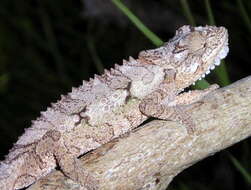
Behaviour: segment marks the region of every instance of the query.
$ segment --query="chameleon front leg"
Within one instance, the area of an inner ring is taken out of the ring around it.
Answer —
[[[53,155],[55,159],[60,168],[65,175],[74,181],[80,184],[88,190],[94,190],[98,189],[98,180],[97,180],[87,171],[82,167],[80,160],[78,160],[76,154],[74,153],[68,148],[65,145],[61,135],[59,131],[55,130],[51,130],[46,133],[42,139],[42,141],[38,143],[37,149],[44,150],[49,150],[51,151],[43,154],[48,154]],[[43,146],[47,146],[47,148],[45,147]],[[39,151],[40,153],[41,155],[41,151]]]
[[[214,85],[210,85],[208,88],[201,90],[194,90],[182,93],[175,97],[176,98],[167,105],[169,106],[186,105],[188,105],[194,103],[198,101],[211,92],[215,90],[220,87],[216,84],[212,84]]]
[[[186,112],[184,108],[185,106],[193,103],[198,101],[209,93],[218,88],[218,85],[212,85],[208,88],[203,90],[195,90],[176,95],[175,92],[171,91],[168,85],[160,85],[160,88],[152,93],[142,100],[139,106],[140,111],[145,115],[149,117],[154,117],[165,120],[177,121],[183,124],[187,127],[187,130],[188,134],[193,134],[195,127],[195,125],[189,113]]]

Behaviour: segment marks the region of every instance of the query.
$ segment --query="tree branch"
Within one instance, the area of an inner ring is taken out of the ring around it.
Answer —
[[[100,189],[104,190],[119,189],[165,189],[174,177],[184,169],[205,158],[250,136],[251,134],[251,76],[234,83],[229,86],[215,91],[201,101],[189,106],[188,109],[197,127],[194,135],[188,135],[184,126],[174,122],[156,120],[142,126],[136,130],[101,147],[85,155],[81,159],[84,167],[99,179]],[[30,187],[29,190],[60,189],[80,189],[79,185],[67,178],[60,171],[54,171],[47,176],[41,179],[35,184]]]

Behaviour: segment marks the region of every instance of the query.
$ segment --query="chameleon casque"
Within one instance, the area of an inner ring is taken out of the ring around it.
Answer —
[[[98,179],[80,166],[78,156],[90,151],[135,128],[149,117],[180,122],[186,126],[188,135],[193,135],[196,125],[183,108],[188,105],[197,101],[219,86],[213,85],[206,89],[181,92],[187,87],[203,77],[220,64],[220,60],[226,57],[228,50],[228,31],[223,27],[210,26],[200,27],[183,26],[177,30],[175,36],[159,48],[140,52],[137,59],[130,57],[128,61],[124,60],[122,65],[115,65],[115,68],[105,72],[100,76],[96,76],[88,82],[84,81],[82,86],[73,89],[69,94],[61,96],[61,100],[51,105],[45,112],[41,112],[41,116],[32,122],[31,127],[26,129],[24,134],[20,137],[4,160],[0,162],[0,190],[7,190],[19,189],[28,186],[58,166],[66,176],[79,183],[87,190],[98,189]]]

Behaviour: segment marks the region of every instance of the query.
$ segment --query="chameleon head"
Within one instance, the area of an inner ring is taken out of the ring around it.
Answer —
[[[200,27],[183,26],[176,31],[176,35],[171,41],[168,45],[172,47],[173,51],[171,59],[175,68],[177,72],[176,80],[181,82],[187,86],[204,77],[213,69],[220,64],[221,59],[225,58],[229,50],[228,45],[228,34],[227,30],[223,27],[210,26]]]
[[[156,49],[151,50],[143,51],[139,54],[139,58],[151,63],[158,65],[166,69],[172,69],[176,72],[175,81],[177,84],[177,88],[181,90],[186,87],[192,84],[196,81],[202,78],[212,70],[219,64],[221,59],[225,58],[228,52],[228,34],[227,30],[223,27],[210,26],[200,27],[194,27],[186,25],[178,29],[175,36],[161,47]]]

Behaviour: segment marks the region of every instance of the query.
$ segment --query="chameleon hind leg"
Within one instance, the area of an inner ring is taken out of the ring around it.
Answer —
[[[71,152],[71,149],[65,145],[64,141],[60,132],[56,130],[49,130],[42,138],[42,139],[38,144],[36,149],[38,153],[44,157],[52,155],[59,166],[64,175],[68,177],[74,181],[78,183],[83,187],[88,190],[94,190],[98,189],[98,180],[92,176],[93,175],[84,168],[74,152]],[[43,151],[46,150],[46,152]],[[47,148],[44,147],[46,146]]]

